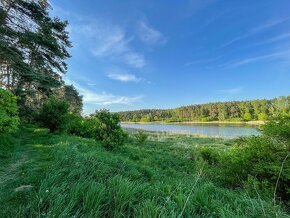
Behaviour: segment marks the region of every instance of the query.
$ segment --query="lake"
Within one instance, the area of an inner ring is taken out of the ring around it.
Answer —
[[[193,135],[210,137],[231,138],[235,138],[243,136],[259,135],[259,132],[256,127],[247,125],[235,124],[149,124],[127,123],[122,123],[121,126],[126,129],[127,128],[132,129],[143,130],[153,132],[164,132],[176,134],[189,134]]]

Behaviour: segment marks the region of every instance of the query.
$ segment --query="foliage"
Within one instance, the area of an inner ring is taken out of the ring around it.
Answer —
[[[64,85],[59,88],[55,90],[54,91],[54,96],[59,99],[62,99],[68,102],[70,106],[69,109],[72,112],[78,114],[80,114],[82,110],[83,105],[82,96],[80,96],[78,92],[73,85]]]
[[[283,211],[279,205],[273,206],[272,201],[256,195],[251,198],[245,190],[236,191],[221,187],[209,181],[204,174],[199,178],[199,170],[196,166],[196,162],[190,160],[187,156],[193,152],[192,147],[174,146],[179,142],[185,141],[189,144],[197,144],[203,146],[222,146],[223,140],[182,137],[176,137],[161,142],[148,140],[141,146],[128,144],[113,152],[108,152],[95,140],[63,135],[48,134],[44,135],[32,129],[22,129],[17,139],[22,141],[13,143],[12,154],[4,161],[0,160],[1,183],[0,190],[0,217],[36,217],[40,215],[46,217],[96,217],[247,217],[251,218],[262,217],[270,217],[289,218],[289,214]],[[18,192],[12,191],[20,184],[29,184],[33,186],[33,190],[29,192]]]
[[[290,203],[290,159],[289,157],[290,149],[289,145],[290,141],[289,135],[290,125],[290,121],[289,116],[278,116],[266,123],[262,128],[262,135],[260,136],[247,137],[238,139],[233,142],[233,146],[224,150],[218,148],[214,149],[200,149],[200,156],[212,166],[209,169],[216,180],[228,187],[243,187],[256,195],[257,190],[266,196],[274,198],[279,198],[286,202]]]
[[[207,147],[206,147],[199,149],[199,154],[203,160],[207,162],[210,165],[214,165],[218,163],[219,161],[219,154],[216,149],[211,148]]]
[[[127,111],[118,113],[120,116],[122,121],[141,122],[164,121],[166,122],[185,121],[242,121],[259,120],[263,121],[273,117],[279,114],[290,114],[290,96],[284,97],[276,98],[269,100],[238,101],[224,102],[201,104],[180,107],[175,109],[159,110],[155,109],[147,110]]]
[[[144,132],[146,131],[138,130],[140,131],[136,131],[138,132],[134,134],[134,138],[136,139],[138,144],[142,144],[146,141],[148,137],[148,133]]]
[[[244,115],[244,117],[243,117],[245,121],[249,121],[252,120],[252,115],[248,112],[247,111]]]
[[[121,146],[124,142],[127,136],[125,132],[122,129],[120,125],[120,120],[118,115],[110,112],[106,110],[99,110],[94,114],[89,117],[84,118],[78,115],[72,114],[68,117],[70,121],[67,126],[67,131],[68,133],[87,138],[93,138],[102,142],[103,146],[108,149],[112,149]]]
[[[120,125],[120,122],[119,115],[114,113],[110,113],[109,111],[105,110],[99,110],[101,111],[96,111],[96,112],[93,116],[97,119],[99,123],[96,132],[96,138],[97,140],[101,140],[104,147],[110,149],[112,149],[121,146],[124,142],[126,138],[126,134],[125,133],[122,129]]]
[[[271,137],[278,138],[276,139],[287,141],[289,144],[290,140],[290,115],[279,115],[281,116],[277,116],[272,119],[264,125],[263,125],[261,129],[264,135]]]
[[[6,133],[10,133],[15,132],[17,128],[19,123],[18,110],[17,103],[17,99],[11,92],[1,89],[0,90],[0,135]]]
[[[42,126],[47,128],[52,132],[61,131],[65,129],[68,119],[68,111],[69,105],[66,101],[60,100],[53,98],[49,98],[43,105],[40,109],[38,115],[38,120]]]
[[[71,114],[69,117],[70,122],[68,124],[67,128],[67,132],[74,135],[87,138],[96,138],[97,130],[98,132],[99,123],[98,119],[97,119],[94,117],[86,117],[84,118],[79,115]]]
[[[231,186],[238,186],[248,182],[248,179],[255,178],[259,184],[256,188],[260,187],[261,190],[270,196],[274,196],[273,195],[278,178],[279,182],[277,188],[277,195],[283,199],[288,201],[290,198],[290,159],[287,159],[281,174],[279,174],[285,158],[289,152],[289,148],[284,145],[274,141],[266,137],[262,136],[263,137],[254,137],[246,138],[237,142],[234,147],[222,156],[220,168],[222,171],[222,180]]]
[[[71,45],[66,29],[67,25],[67,21],[62,21],[58,18],[51,17],[49,12],[50,6],[47,0],[38,1],[22,0],[13,1],[9,0],[4,0],[0,2],[0,54],[1,58],[0,69],[0,85],[13,92],[19,99],[19,104],[21,108],[25,106],[35,110],[51,93],[54,88],[59,87],[63,82],[60,76],[65,73],[67,69],[65,61],[70,56],[67,50]]]

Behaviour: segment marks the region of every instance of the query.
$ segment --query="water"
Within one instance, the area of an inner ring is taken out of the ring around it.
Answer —
[[[156,132],[164,132],[176,134],[190,134],[194,135],[211,137],[230,138],[235,138],[243,136],[259,135],[258,129],[252,126],[233,124],[139,124],[131,123],[133,124],[121,123],[122,127],[125,128],[142,130]]]

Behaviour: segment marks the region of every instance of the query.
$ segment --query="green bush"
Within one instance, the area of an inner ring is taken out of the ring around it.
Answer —
[[[218,163],[219,159],[219,155],[216,149],[205,147],[206,148],[202,148],[199,152],[200,155],[202,159],[208,163],[210,165],[214,165]]]
[[[257,192],[273,199],[278,197],[289,206],[290,194],[290,116],[283,115],[271,120],[261,127],[262,135],[258,136],[240,138],[233,141],[233,145],[228,149],[223,151],[219,149],[209,148],[201,148],[199,152],[200,156],[212,167],[207,169],[213,178],[228,187],[245,187],[250,193],[257,194]]]
[[[120,126],[120,120],[118,114],[113,114],[105,110],[100,110],[93,115],[89,117],[84,118],[78,115],[73,114],[69,115],[69,122],[67,126],[67,133],[87,138],[94,138],[102,142],[103,146],[108,149],[112,149],[122,145],[124,142],[127,136]]]
[[[11,92],[1,89],[0,90],[0,134],[9,133],[11,133],[16,131],[19,124],[19,120],[17,102],[17,98]]]
[[[118,114],[110,113],[109,111],[105,110],[101,110],[96,112],[94,116],[98,121],[98,127],[96,131],[96,139],[102,141],[103,146],[108,149],[113,149],[122,145],[123,145],[124,142],[127,136],[123,130],[120,125],[120,119]]]
[[[74,135],[83,137],[88,138],[96,138],[97,128],[98,130],[99,125],[99,121],[94,117],[88,117],[84,118],[78,115],[72,114],[69,117],[69,122],[67,126],[67,132]]]
[[[60,132],[64,130],[67,124],[68,118],[68,113],[69,105],[66,101],[60,100],[53,98],[49,98],[43,105],[39,111],[38,116],[38,120],[40,124],[44,127],[48,128],[51,132]]]
[[[263,125],[261,129],[263,134],[270,137],[273,137],[279,140],[289,141],[290,139],[290,115],[281,115],[274,118],[267,122],[265,123],[267,124]]]
[[[136,131],[138,132],[134,134],[134,137],[138,143],[138,144],[142,144],[147,140],[148,136],[148,135],[145,131],[139,130],[140,131]]]
[[[285,201],[289,201],[290,197],[290,158],[285,159],[289,152],[289,145],[288,147],[284,144],[271,139],[272,138],[262,136],[250,137],[237,140],[235,145],[228,151],[224,152],[219,161],[217,170],[221,171],[217,173],[220,180],[228,186],[235,187],[244,186],[249,188],[251,186],[253,190],[258,189],[270,197],[272,197],[276,188],[276,194]]]

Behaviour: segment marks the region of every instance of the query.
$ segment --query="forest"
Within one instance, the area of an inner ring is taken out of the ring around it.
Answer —
[[[174,109],[153,109],[130,111],[119,112],[120,117],[122,121],[137,122],[147,122],[160,121],[169,122],[192,121],[251,121],[255,120],[264,121],[269,119],[279,114],[288,114],[290,111],[290,96],[281,97],[268,100],[262,100],[240,101],[219,102],[215,103],[199,104],[179,107]]]

